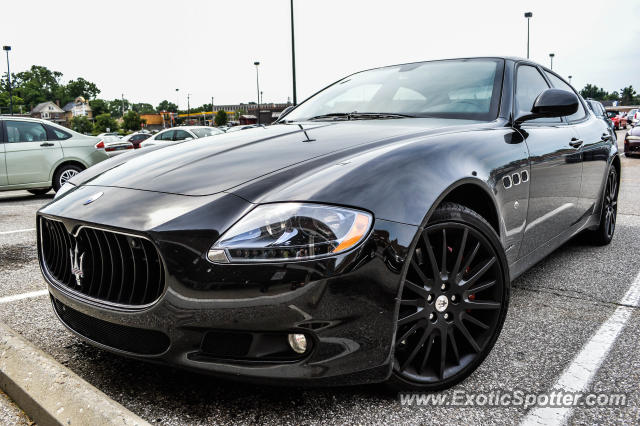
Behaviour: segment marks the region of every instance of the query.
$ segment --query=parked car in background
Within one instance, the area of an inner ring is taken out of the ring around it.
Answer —
[[[615,140],[617,138],[614,125],[612,121],[608,116],[604,107],[601,102],[591,99],[587,99],[586,102],[590,109],[594,114],[598,118],[606,122],[609,128],[610,133]]]
[[[640,120],[640,110],[638,109],[631,109],[627,115],[627,120],[629,125],[634,126],[638,125],[638,123]]]
[[[224,134],[224,131],[218,129],[213,127],[203,126],[182,126],[180,127],[170,128],[162,131],[140,143],[140,147],[142,148],[168,142],[179,141],[202,138],[219,134]]]
[[[625,156],[640,155],[640,125],[629,130],[625,136],[624,143],[624,150]]]
[[[227,128],[227,133],[232,132],[243,130],[250,129],[258,127],[264,127],[264,126],[256,124],[253,124],[249,125],[240,125],[232,127],[231,126],[228,130]]]
[[[108,136],[114,136],[120,139],[123,137],[118,134],[119,133],[111,132],[104,132],[106,133],[101,133],[96,136],[96,137],[101,138]]]
[[[100,141],[94,146],[98,149],[104,149],[108,156],[111,157],[122,153],[128,150],[133,149],[133,144],[120,138],[120,136],[116,135],[108,135],[101,138],[100,137]]]
[[[607,117],[612,121],[614,128],[618,129],[618,130],[627,128],[627,123],[626,114],[619,111],[611,110],[606,111]]]
[[[140,143],[144,141],[152,136],[152,134],[148,132],[136,132],[131,134],[124,137],[123,140],[129,142],[133,144],[133,148],[136,149],[140,148]]]
[[[17,190],[26,190],[37,195],[46,193],[52,188],[56,191],[69,179],[89,167],[109,157],[105,151],[96,147],[98,140],[94,137],[84,135],[45,120],[4,116],[0,118],[0,191]]]

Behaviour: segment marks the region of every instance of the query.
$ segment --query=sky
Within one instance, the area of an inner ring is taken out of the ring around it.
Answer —
[[[192,1],[123,1],[93,2],[70,0],[61,2],[30,0],[9,2],[3,5],[0,44],[13,46],[10,55],[12,72],[20,72],[35,64],[63,72],[63,82],[82,77],[97,84],[104,99],[124,97],[133,102],[157,103],[166,99],[186,109],[187,93],[192,107],[211,102],[212,95],[216,105],[256,101],[256,61],[260,61],[259,78],[264,102],[286,102],[292,95],[290,0]],[[640,92],[640,1],[616,3],[601,1],[532,1],[322,0],[294,0],[297,88],[300,101],[345,75],[373,67],[424,60],[459,57],[501,55],[526,57],[527,23],[523,13],[531,11],[530,58],[549,67],[549,53],[555,53],[553,69],[565,77],[572,75],[572,84],[579,90],[589,82],[612,92],[630,84]]]

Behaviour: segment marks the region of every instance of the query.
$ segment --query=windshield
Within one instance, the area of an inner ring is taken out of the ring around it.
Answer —
[[[199,138],[215,135],[222,133],[224,132],[222,131],[217,129],[211,128],[195,128],[190,130]]]
[[[466,59],[428,62],[394,66],[361,72],[350,76],[334,84],[310,98],[283,118],[286,122],[316,119],[335,119],[341,114],[348,114],[367,119],[363,114],[388,114],[390,119],[392,114],[422,117],[437,117],[482,120],[494,120],[497,116],[503,65],[503,61],[496,59]]]
[[[607,111],[607,117],[611,118],[615,117],[619,115],[619,112],[615,111]]]

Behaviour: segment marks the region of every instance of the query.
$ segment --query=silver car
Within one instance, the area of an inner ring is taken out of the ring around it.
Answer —
[[[142,148],[175,141],[182,141],[201,138],[220,134],[224,134],[224,131],[213,127],[203,126],[183,126],[166,129],[160,132],[140,143],[140,147]]]
[[[102,149],[96,147],[97,138],[84,135],[45,120],[8,116],[0,116],[0,191],[17,190],[27,190],[36,195],[46,193],[52,188],[56,191],[69,179],[89,167],[108,158],[107,153]]]

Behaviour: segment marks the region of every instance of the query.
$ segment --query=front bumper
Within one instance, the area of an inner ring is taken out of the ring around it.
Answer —
[[[206,260],[205,253],[218,236],[250,207],[245,201],[228,194],[209,197],[185,197],[116,188],[81,187],[41,210],[39,216],[61,220],[69,231],[83,224],[146,237],[155,244],[163,260],[165,271],[165,290],[157,301],[146,307],[114,306],[87,297],[57,282],[43,265],[41,241],[39,241],[39,256],[43,274],[48,283],[56,313],[73,332],[96,346],[124,355],[227,377],[260,381],[278,379],[278,383],[326,385],[352,384],[383,381],[390,375],[397,302],[404,258],[417,229],[413,226],[381,220],[375,221],[373,230],[365,242],[353,251],[335,257],[303,262],[254,265],[213,265]],[[237,356],[237,353],[211,355],[204,341],[219,332],[284,336],[292,332],[305,334],[310,341],[310,348],[303,356],[283,357]],[[158,210],[150,205],[174,205],[183,198],[195,203],[176,215],[157,220]],[[146,342],[145,338],[167,339],[155,352],[141,350],[151,346],[130,346],[111,343],[114,335],[121,335],[121,340]],[[79,208],[77,204],[98,189],[114,202],[97,207]],[[117,212],[126,200],[136,199],[140,208],[135,217]],[[104,334],[90,334],[85,330],[97,328]],[[67,308],[76,316],[69,318]]]

